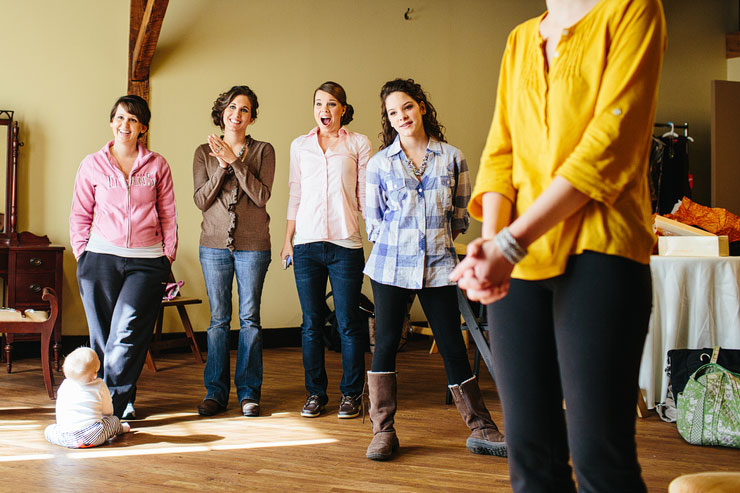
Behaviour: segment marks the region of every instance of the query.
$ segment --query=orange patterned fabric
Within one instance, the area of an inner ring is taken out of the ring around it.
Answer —
[[[676,220],[688,225],[695,226],[717,235],[724,235],[728,236],[729,242],[740,240],[740,217],[731,213],[725,209],[706,207],[692,201],[684,196],[678,210],[673,214],[668,214],[664,216]]]

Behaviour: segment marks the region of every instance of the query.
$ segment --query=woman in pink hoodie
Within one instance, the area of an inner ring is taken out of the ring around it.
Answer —
[[[117,100],[110,113],[110,123],[114,138],[100,150],[84,158],[77,172],[70,218],[70,238],[74,255],[78,261],[77,274],[80,291],[88,322],[91,346],[102,362],[99,374],[110,390],[116,417],[128,419],[136,418],[133,405],[136,390],[135,385],[143,366],[164,290],[177,249],[177,228],[174,192],[169,165],[162,156],[147,149],[139,139],[148,129],[150,111],[145,99],[129,94]]]

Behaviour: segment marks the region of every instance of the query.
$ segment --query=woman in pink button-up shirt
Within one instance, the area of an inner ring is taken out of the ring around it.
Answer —
[[[297,138],[291,143],[289,185],[290,191],[285,242],[281,254],[284,267],[294,262],[296,284],[303,314],[302,339],[305,384],[308,396],[301,412],[303,417],[318,417],[328,401],[327,392],[328,383],[324,361],[323,330],[327,313],[325,300],[327,277],[331,284],[341,343],[343,374],[340,387],[343,396],[338,409],[338,418],[353,418],[359,415],[364,378],[364,356],[366,341],[358,309],[363,278],[364,256],[357,215],[364,214],[365,190],[365,169],[372,152],[370,141],[366,136],[346,130],[344,126],[352,121],[354,109],[347,102],[346,93],[340,84],[328,81],[315,90],[313,102],[316,127],[307,134]]]

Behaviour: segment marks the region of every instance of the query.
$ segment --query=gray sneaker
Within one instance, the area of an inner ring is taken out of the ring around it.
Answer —
[[[319,416],[325,408],[325,406],[328,401],[328,396],[311,395],[308,396],[304,405],[301,412],[301,416],[310,418],[314,418]]]

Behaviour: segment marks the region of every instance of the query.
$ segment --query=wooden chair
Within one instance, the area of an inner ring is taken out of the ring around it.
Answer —
[[[10,333],[41,334],[41,358],[44,381],[48,394],[51,399],[55,397],[53,387],[54,383],[52,369],[52,361],[50,357],[50,343],[58,313],[58,305],[56,293],[52,288],[44,287],[42,295],[42,299],[48,302],[50,306],[49,314],[43,311],[33,311],[29,310],[24,313],[9,310],[0,315],[0,332],[5,334]],[[12,371],[11,360],[7,357],[8,374]]]
[[[185,297],[179,295],[170,300],[163,299],[159,312],[153,337],[150,347],[147,353],[146,363],[151,371],[157,372],[157,368],[152,356],[152,354],[156,354],[161,350],[176,347],[190,346],[196,361],[201,364],[204,362],[196,341],[191,323],[186,310],[186,305],[201,304],[201,298]],[[176,307],[184,329],[186,337],[163,340],[161,339],[163,326],[164,310],[169,307]],[[170,273],[170,283],[176,282],[172,273]]]

